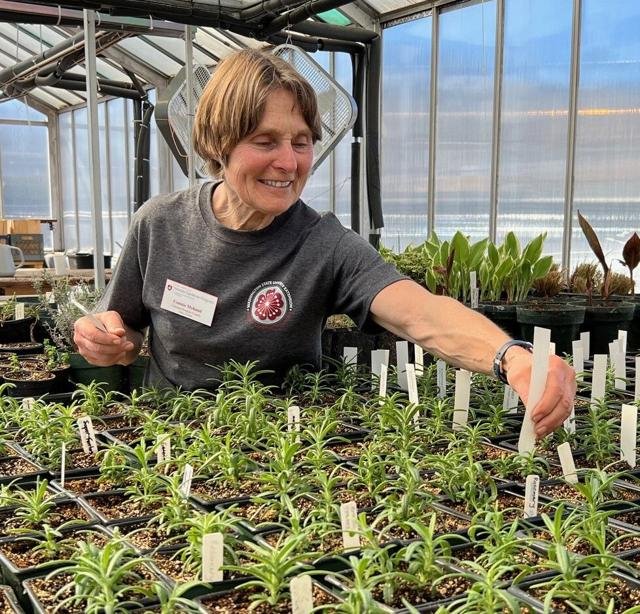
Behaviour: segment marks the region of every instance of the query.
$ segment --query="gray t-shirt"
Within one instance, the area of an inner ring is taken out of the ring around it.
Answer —
[[[179,385],[188,390],[215,387],[219,372],[213,367],[231,359],[239,361],[259,360],[261,368],[274,370],[280,379],[293,364],[321,365],[321,331],[327,317],[334,313],[346,313],[363,329],[376,328],[368,319],[370,304],[380,290],[404,277],[382,259],[376,251],[356,233],[343,227],[333,214],[320,215],[300,200],[265,228],[257,231],[234,231],[218,223],[210,206],[215,183],[208,183],[193,189],[152,198],[136,213],[112,279],[97,309],[118,311],[125,323],[138,331],[150,325],[151,360],[146,383],[160,386]],[[211,327],[160,307],[168,279],[218,298]]]

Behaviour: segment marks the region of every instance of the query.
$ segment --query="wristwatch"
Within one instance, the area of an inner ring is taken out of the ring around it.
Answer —
[[[516,346],[524,348],[533,353],[533,344],[527,341],[512,339],[502,345],[495,355],[493,362],[493,372],[496,378],[503,383],[508,384],[508,381],[502,365],[503,360],[506,353],[511,347]]]

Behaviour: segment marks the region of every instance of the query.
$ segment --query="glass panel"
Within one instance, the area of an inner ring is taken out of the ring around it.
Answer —
[[[74,138],[72,126],[72,112],[59,114],[60,158],[60,173],[62,204],[64,247],[68,249],[77,249],[75,198],[75,183],[76,175],[74,169]]]
[[[640,39],[637,34],[640,21],[640,4],[634,0],[618,0],[613,11],[611,5],[593,0],[584,0],[583,5],[576,152],[575,161],[574,211],[579,209],[596,230],[608,261],[620,268],[616,260],[622,257],[622,247],[633,231],[639,230],[640,175],[638,171],[638,144],[640,140],[640,114],[638,110],[638,92],[640,88]],[[583,236],[574,212],[571,262],[572,266],[586,260],[595,260]]]
[[[103,243],[103,253],[107,254],[111,254],[111,236],[109,206],[110,195],[109,190],[109,171],[107,161],[107,139],[105,122],[106,102],[98,104],[99,144],[99,154],[100,168],[102,221]]]
[[[47,121],[47,116],[35,110],[20,100],[14,99],[0,102],[0,119],[11,119],[29,121]]]
[[[51,206],[49,182],[48,130],[47,126],[10,125],[0,125],[0,172],[2,180],[2,194],[3,214],[4,218],[51,218]]]
[[[381,175],[384,222],[382,241],[388,247],[401,252],[410,242],[416,244],[425,240],[427,231],[427,210],[429,131],[429,97],[432,17],[427,17],[383,30],[381,146]]]
[[[547,231],[545,253],[552,254],[557,261],[561,260],[564,207],[564,191],[572,25],[572,0],[541,0],[534,5],[528,0],[508,0],[505,7],[504,51],[501,117],[497,239],[502,240],[508,231],[513,230],[523,244],[539,233]]]
[[[91,213],[90,192],[90,178],[87,117],[87,111],[85,107],[74,111],[75,129],[75,148],[77,195],[77,208],[79,239],[78,250],[83,251],[91,250],[93,246]]]
[[[495,0],[480,3],[471,3],[445,12],[440,16],[436,161],[435,228],[441,238],[450,238],[458,228],[476,240],[487,236],[489,229],[489,212],[495,40]]]
[[[108,102],[110,156],[109,167],[109,173],[111,185],[111,204],[112,212],[113,244],[114,254],[118,254],[121,249],[118,243],[122,244],[128,229],[128,218],[129,194],[127,188],[127,167],[125,121],[123,99],[115,99]]]
[[[350,195],[351,187],[351,153],[352,131],[349,131],[336,146],[334,153],[335,164],[334,168],[335,214],[345,226],[350,227],[351,223],[350,207],[351,199]],[[351,57],[344,53],[335,53],[335,75],[338,82],[350,93],[352,92],[352,66]]]

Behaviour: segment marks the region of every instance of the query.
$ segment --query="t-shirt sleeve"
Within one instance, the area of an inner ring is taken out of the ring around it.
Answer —
[[[149,325],[150,321],[149,313],[143,302],[144,271],[143,266],[144,258],[141,252],[139,224],[134,220],[126,239],[110,281],[107,285],[105,293],[98,304],[96,310],[101,311],[113,310],[119,313],[125,324],[136,330],[140,331]]]
[[[336,246],[333,258],[334,284],[334,313],[343,313],[351,317],[360,329],[366,332],[379,332],[380,329],[369,316],[371,303],[377,294],[388,285],[407,278],[399,272],[390,264],[384,261],[378,252],[360,236],[351,230],[346,230]]]

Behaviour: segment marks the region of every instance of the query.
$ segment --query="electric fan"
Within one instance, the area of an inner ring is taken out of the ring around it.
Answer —
[[[304,51],[290,44],[284,44],[274,48],[272,52],[293,66],[310,84],[316,93],[323,132],[322,138],[314,145],[314,171],[355,123],[357,110],[355,102],[343,87],[334,80],[332,76]],[[184,174],[188,174],[188,156],[190,133],[190,124],[187,111],[187,98],[185,72],[184,67],[172,80],[166,89],[158,98],[155,110],[156,120],[159,130],[179,164]],[[194,68],[193,96],[196,106],[210,76],[209,68],[197,64]],[[194,153],[194,166],[197,177],[207,177],[205,161]]]

